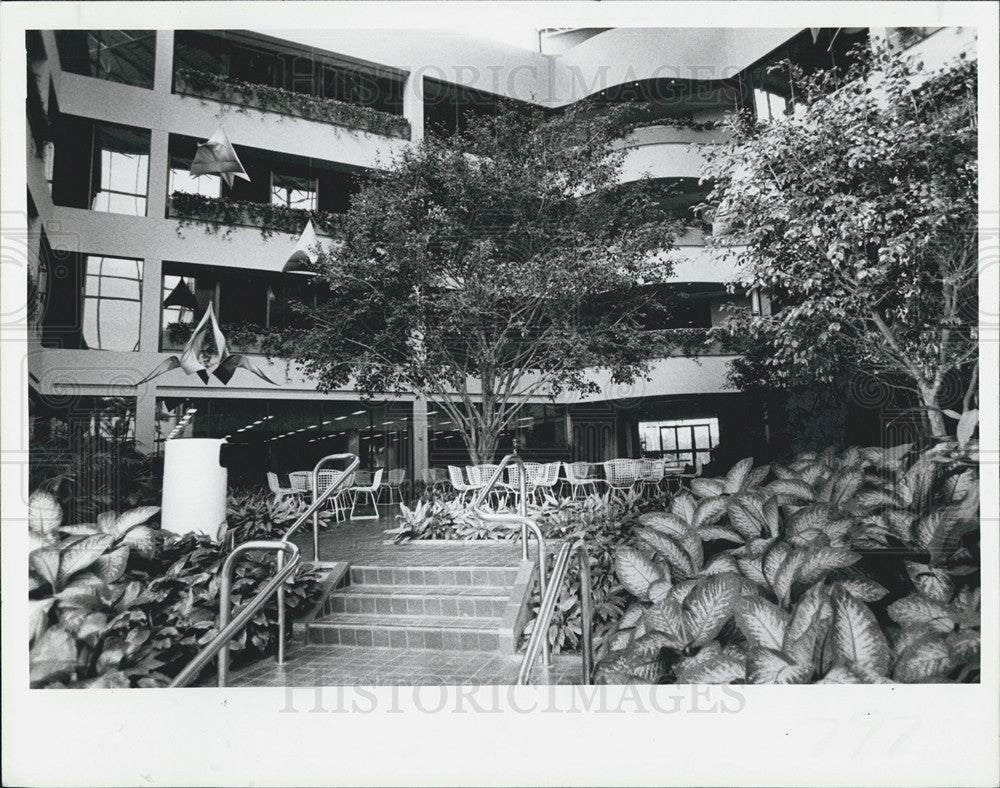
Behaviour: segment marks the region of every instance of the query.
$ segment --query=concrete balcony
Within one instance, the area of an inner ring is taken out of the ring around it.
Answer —
[[[656,178],[699,178],[705,161],[702,151],[703,146],[722,143],[728,140],[730,134],[724,129],[702,129],[661,124],[636,129],[621,145],[627,152],[621,176],[622,182],[634,181],[644,176]]]

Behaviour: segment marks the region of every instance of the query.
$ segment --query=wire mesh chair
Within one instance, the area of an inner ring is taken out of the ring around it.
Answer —
[[[613,459],[603,462],[606,482],[614,493],[624,493],[633,489],[640,477],[640,467],[638,461],[631,459]]]
[[[546,493],[553,496],[555,495],[555,486],[559,480],[560,462],[552,462],[542,465],[541,473],[536,483],[536,490],[540,498],[544,499]]]
[[[266,475],[270,491],[274,494],[275,503],[279,503],[285,498],[289,496],[298,498],[307,490],[298,489],[293,486],[285,487],[280,486],[279,478],[277,474],[269,471]]]
[[[338,522],[342,519],[346,519],[348,515],[349,488],[353,485],[355,476],[353,472],[350,478],[346,480],[345,484],[329,499],[334,512],[335,518]],[[319,495],[343,476],[343,471],[328,469],[330,470],[320,470],[317,475],[318,488],[315,494]]]
[[[388,470],[385,486],[389,491],[389,499],[388,503],[403,502],[402,488],[406,480],[406,469],[402,468]],[[394,493],[400,499],[394,502]]]
[[[469,467],[470,480],[475,483],[478,489],[482,487],[491,480],[499,465],[487,463]],[[501,479],[498,486],[494,487],[489,494],[492,503],[497,506],[506,501],[507,491],[504,487],[504,480]]]
[[[378,494],[380,493],[383,474],[383,469],[377,469],[373,475],[369,472],[357,472],[355,478],[356,484],[349,488],[351,499],[350,520],[379,519],[378,500]],[[366,496],[370,498],[374,513],[370,515],[355,515],[359,494],[362,498]]]
[[[571,498],[575,500],[579,491],[584,495],[597,491],[598,486],[603,480],[595,476],[593,464],[581,461],[563,464],[566,481],[571,487]]]
[[[434,491],[448,484],[448,473],[446,469],[440,468],[426,468],[421,472],[422,480],[429,491]]]
[[[639,460],[639,481],[642,486],[643,493],[654,491],[658,489],[664,478],[665,472],[665,459],[643,458]]]
[[[450,465],[447,468],[449,480],[453,488],[458,495],[459,500],[465,501],[468,494],[478,489],[477,485],[471,484],[465,481],[461,467]]]

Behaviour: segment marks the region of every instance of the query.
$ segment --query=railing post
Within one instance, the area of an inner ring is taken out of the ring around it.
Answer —
[[[593,674],[593,656],[592,637],[593,609],[592,584],[589,563],[589,555],[585,546],[581,543],[578,548],[580,575],[581,618],[582,632],[583,664],[583,680],[585,685],[591,685]]]
[[[278,639],[277,662],[279,666],[285,664],[286,620],[285,593],[285,584],[283,581],[277,591],[278,621]],[[284,566],[284,551],[278,551],[276,558],[276,570],[280,574]]]
[[[219,630],[221,633],[229,623],[231,615],[231,577],[232,561],[227,559],[223,566],[220,594]],[[227,640],[219,650],[217,658],[217,680],[219,688],[224,688],[228,685],[229,667],[229,643]]]

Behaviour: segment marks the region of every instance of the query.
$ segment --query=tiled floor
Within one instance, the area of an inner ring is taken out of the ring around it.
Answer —
[[[298,646],[290,651],[286,664],[279,668],[272,658],[236,672],[230,678],[230,686],[287,686],[310,687],[314,686],[515,685],[521,662],[521,655],[503,655],[487,652],[445,651],[337,646]],[[553,657],[553,667],[547,670],[537,665],[532,676],[531,684],[577,684],[581,682],[581,659],[573,654]]]

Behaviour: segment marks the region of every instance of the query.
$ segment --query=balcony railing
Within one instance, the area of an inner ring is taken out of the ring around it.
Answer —
[[[201,223],[209,233],[217,232],[224,227],[251,227],[260,229],[265,239],[276,233],[300,234],[310,219],[317,233],[329,236],[339,235],[341,219],[339,215],[323,211],[292,208],[286,206],[246,201],[236,201],[174,191],[170,196],[167,216],[181,220],[181,226]]]
[[[404,117],[358,105],[269,86],[251,83],[190,69],[179,69],[175,76],[175,93],[237,105],[242,108],[252,108],[335,125],[385,136],[409,139],[411,135],[410,122]]]

